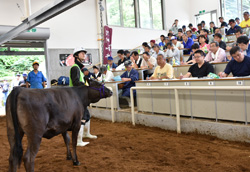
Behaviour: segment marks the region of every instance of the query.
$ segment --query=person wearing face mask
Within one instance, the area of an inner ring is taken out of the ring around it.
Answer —
[[[70,82],[69,86],[72,87],[78,86],[82,86],[84,85],[89,86],[86,79],[85,78],[83,72],[81,71],[84,67],[85,66],[81,63],[85,60],[87,51],[82,47],[79,47],[75,48],[73,55],[75,59],[75,64],[71,67],[70,72]],[[90,114],[87,108],[87,106],[84,111],[84,114],[81,122],[82,124],[78,134],[77,145],[78,146],[84,146],[90,143],[88,142],[84,142],[83,143],[82,138],[87,138],[96,139],[97,137],[98,136],[91,135],[90,132]]]

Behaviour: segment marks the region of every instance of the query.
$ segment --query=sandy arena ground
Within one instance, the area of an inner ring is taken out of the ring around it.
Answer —
[[[111,122],[92,118],[91,125],[92,134],[98,135],[98,140],[90,140],[91,143],[85,147],[78,147],[78,158],[81,163],[80,167],[73,167],[72,161],[66,161],[66,150],[62,136],[57,136],[50,140],[43,139],[40,149],[35,161],[35,171],[44,172],[121,172],[149,172],[153,171],[160,172],[210,172],[208,171],[217,172],[234,172],[250,171],[250,143],[239,143],[224,141],[213,137],[194,134],[184,134],[178,135],[174,132],[167,131],[156,128],[151,128],[138,125],[135,127],[128,123],[118,123],[112,124]],[[4,172],[8,170],[9,143],[7,139],[5,117],[0,117],[0,171]],[[19,171],[24,172],[23,162]],[[27,142],[25,137],[23,141],[25,147]]]

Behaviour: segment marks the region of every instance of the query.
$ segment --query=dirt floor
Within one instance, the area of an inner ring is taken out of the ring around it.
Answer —
[[[138,125],[135,127],[128,123],[117,123],[113,124],[110,122],[92,118],[91,125],[92,134],[98,135],[98,140],[90,140],[91,143],[87,146],[78,148],[78,157],[81,164],[79,167],[73,167],[72,161],[66,161],[66,149],[62,137],[58,136],[50,140],[43,139],[40,149],[35,161],[35,171],[48,172],[85,172],[83,171],[92,172],[136,172],[140,171],[147,172],[155,171],[160,172],[169,172],[173,171],[180,172],[187,172],[191,171],[198,172],[209,172],[207,171],[218,172],[222,171],[233,172],[250,171],[250,144],[230,142],[217,139],[213,137],[205,136],[194,134],[184,134],[178,135],[174,132],[171,132],[155,128],[151,128]],[[0,117],[0,171],[5,172],[8,168],[9,145],[7,139],[5,117]],[[22,163],[20,171],[25,171]],[[23,139],[24,147],[26,144],[26,138]]]

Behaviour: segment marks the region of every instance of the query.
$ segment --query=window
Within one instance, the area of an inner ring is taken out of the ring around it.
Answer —
[[[163,25],[162,4],[162,0],[106,0],[106,7],[107,21],[108,25],[120,26],[125,27],[134,27],[141,28],[156,29],[160,30],[163,29]]]
[[[224,17],[226,22],[230,20],[231,19],[236,19],[234,18],[239,17],[241,20],[242,22],[243,18],[243,12],[248,11],[249,11],[250,5],[250,0],[221,0],[222,13]]]
[[[120,2],[116,0],[106,0],[107,8],[107,18],[110,25],[115,25],[120,26],[121,24],[120,9]]]

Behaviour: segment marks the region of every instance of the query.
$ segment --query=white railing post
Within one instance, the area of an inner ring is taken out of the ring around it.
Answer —
[[[114,106],[114,99],[113,101],[114,97],[113,94],[110,98],[111,104],[111,116],[113,124],[115,121]],[[106,87],[109,89],[113,92],[113,91],[112,87]]]
[[[132,124],[135,125],[135,117],[134,106],[134,102],[133,89],[136,87],[132,87],[130,90],[130,94],[131,106],[131,110]]]
[[[177,133],[180,134],[181,133],[180,120],[180,114],[179,99],[178,90],[176,89],[174,89],[175,93],[175,101],[176,111],[176,115],[177,129]]]

